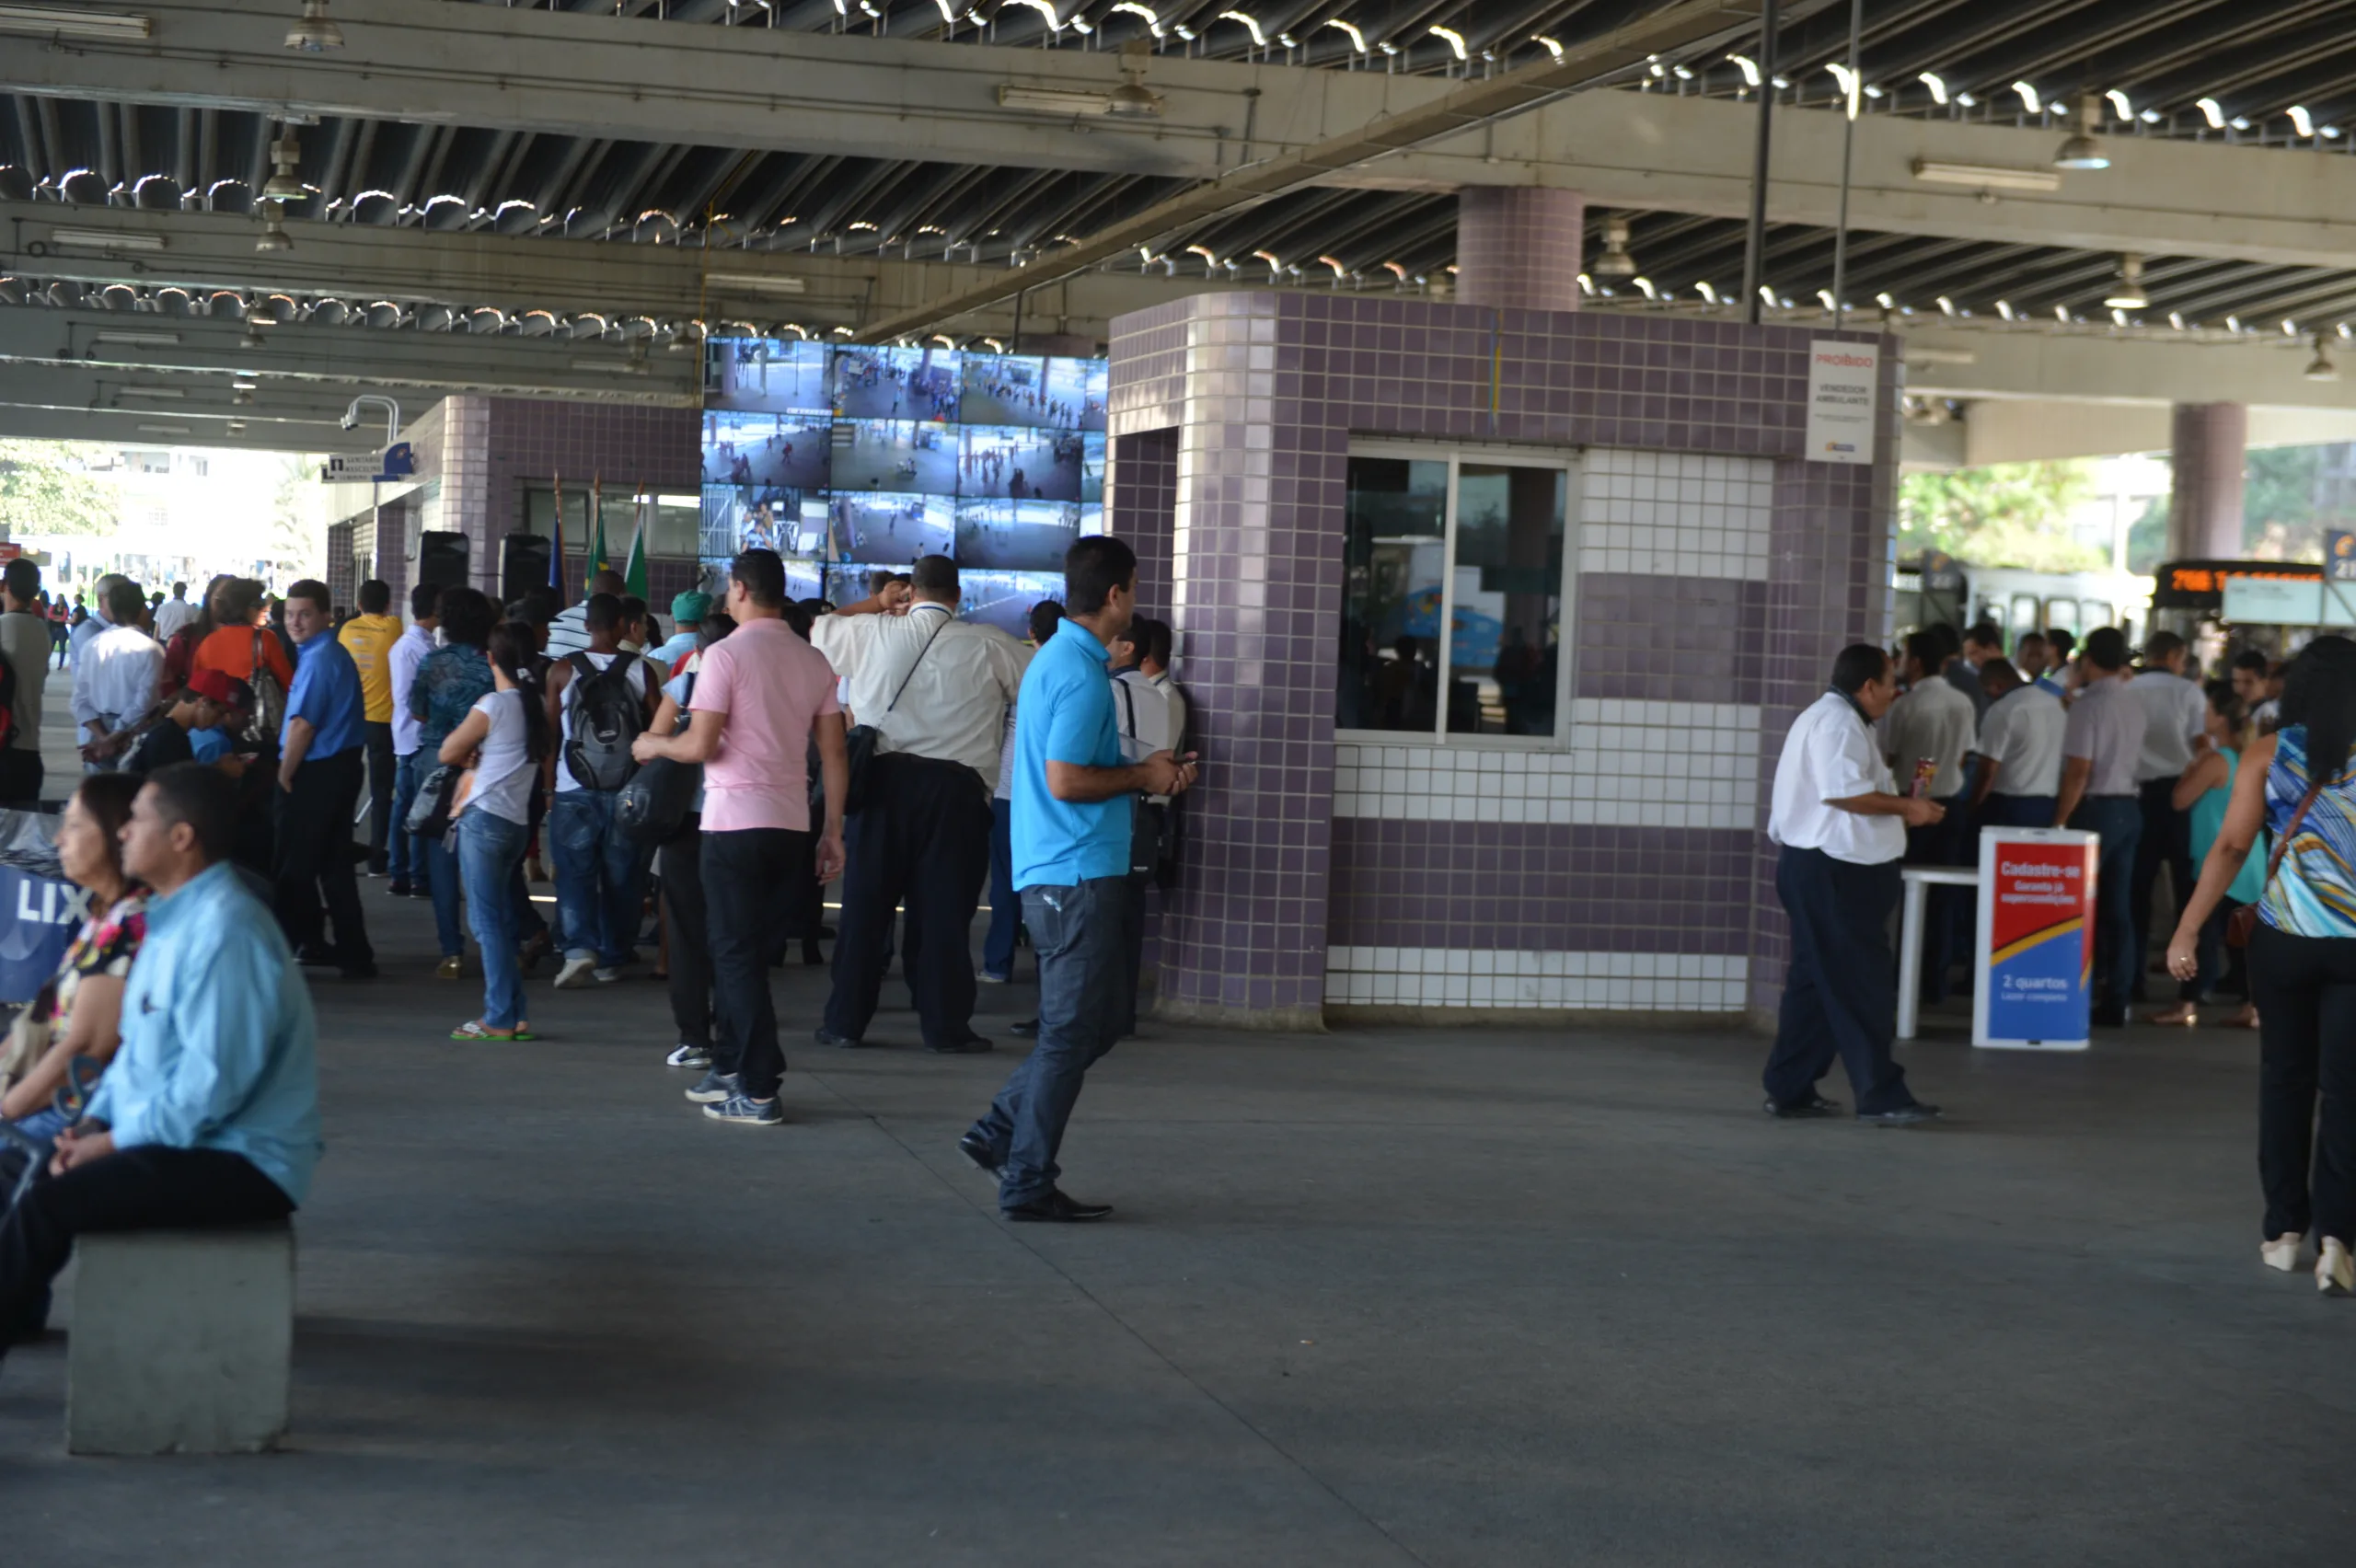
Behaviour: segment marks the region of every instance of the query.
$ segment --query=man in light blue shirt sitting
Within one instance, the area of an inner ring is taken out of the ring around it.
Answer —
[[[314,579],[292,584],[285,602],[287,629],[297,644],[298,657],[282,728],[273,876],[277,917],[299,963],[337,966],[347,979],[371,978],[376,972],[358,892],[352,831],[364,777],[364,704],[357,664],[334,633],[329,589]],[[332,947],[326,944],[321,920],[322,898],[335,935]]]
[[[1134,801],[1138,794],[1169,796],[1184,791],[1196,776],[1193,761],[1161,750],[1131,766],[1123,766],[1108,665],[1108,645],[1127,628],[1135,612],[1136,559],[1129,546],[1107,535],[1081,538],[1066,557],[1066,617],[1028,665],[1017,699],[1011,832],[1012,871],[1039,963],[1040,1007],[1036,1044],[959,1146],[969,1160],[999,1181],[1001,1213],[1012,1221],[1070,1222],[1102,1219],[1111,1207],[1075,1202],[1057,1187],[1058,1147],[1089,1066],[1115,1043],[1134,1013],[1125,954],[1125,933],[1142,914],[1130,876]]]
[[[121,997],[121,1045],[77,1124],[61,1133],[48,1170],[0,1226],[0,1350],[38,1332],[48,1288],[81,1233],[224,1226],[282,1220],[304,1200],[320,1149],[312,1004],[279,931],[227,859],[237,826],[237,785],[220,770],[192,761],[160,768],[139,793],[122,835],[125,872],[151,887],[146,936]]]

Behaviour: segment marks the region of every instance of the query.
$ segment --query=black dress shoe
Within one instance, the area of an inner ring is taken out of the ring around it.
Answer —
[[[1765,1101],[1762,1108],[1766,1113],[1777,1119],[1807,1119],[1826,1117],[1838,1114],[1843,1108],[1840,1102],[1813,1093],[1807,1100],[1789,1104],[1782,1104],[1771,1098]]]
[[[995,1182],[1002,1180],[1002,1158],[993,1151],[987,1140],[977,1133],[970,1131],[959,1140],[958,1148],[974,1165]]]
[[[315,944],[306,944],[296,951],[295,960],[298,965],[304,967],[340,967],[342,961],[332,950]]]
[[[1045,1196],[1028,1203],[1001,1208],[1002,1216],[1011,1222],[1054,1223],[1081,1223],[1100,1220],[1113,1213],[1111,1205],[1080,1204],[1058,1190],[1052,1189]]]
[[[390,883],[387,891],[390,896],[398,898],[411,896],[411,884],[407,879],[395,879]]]
[[[814,1032],[814,1042],[823,1046],[845,1049],[864,1047],[864,1039],[839,1036],[821,1028]]]
[[[1033,1019],[1012,1021],[1009,1026],[1009,1032],[1020,1037],[1035,1037],[1038,1032],[1038,1019]]]
[[[2090,1012],[2090,1026],[2100,1028],[2124,1028],[2128,1021],[2126,1009],[2122,1008],[2103,1008],[2097,1007]]]
[[[802,948],[802,961],[804,966],[824,966],[828,962],[815,939],[804,939]]]
[[[1940,1119],[1943,1113],[1938,1106],[1916,1101],[1911,1104],[1878,1113],[1859,1113],[1856,1118],[1859,1122],[1886,1126],[1906,1126],[1921,1124]]]
[[[373,961],[340,965],[341,977],[346,980],[364,980],[377,978],[378,969]]]
[[[976,1035],[970,1035],[962,1040],[946,1043],[927,1043],[927,1049],[935,1054],[983,1054],[994,1050],[994,1043],[989,1039]]]

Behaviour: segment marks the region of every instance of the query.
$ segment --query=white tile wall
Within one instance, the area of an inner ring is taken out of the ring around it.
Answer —
[[[1336,1005],[1682,1011],[1735,1011],[1747,1006],[1748,959],[1733,956],[1334,946],[1327,952],[1326,997]]]
[[[1760,458],[1597,449],[1586,455],[1581,489],[1578,567],[1580,571],[1763,580],[1767,571],[1772,514],[1773,463]]]
[[[1334,815],[1389,819],[1750,829],[1756,825],[1760,711],[1756,705],[1581,698],[1575,701],[1568,752],[1525,752],[1475,747],[1341,742],[1336,745]]]

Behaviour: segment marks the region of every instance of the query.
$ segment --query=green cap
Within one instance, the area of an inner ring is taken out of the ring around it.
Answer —
[[[708,594],[695,590],[688,590],[676,594],[671,604],[671,613],[676,621],[699,623],[710,613],[713,602]]]

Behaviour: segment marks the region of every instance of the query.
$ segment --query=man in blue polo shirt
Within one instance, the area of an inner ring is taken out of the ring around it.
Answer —
[[[1011,820],[1011,868],[1039,961],[1040,1009],[1036,1043],[983,1116],[960,1141],[961,1151],[999,1182],[1002,1215],[1013,1221],[1071,1222],[1102,1219],[1111,1206],[1076,1203],[1057,1188],[1057,1153],[1088,1067],[1117,1041],[1131,1014],[1124,940],[1129,923],[1140,917],[1130,878],[1133,803],[1137,796],[1180,794],[1196,776],[1193,761],[1160,750],[1135,766],[1122,766],[1108,662],[1108,644],[1127,628],[1134,613],[1137,562],[1131,548],[1114,537],[1080,538],[1066,557],[1066,618],[1030,663],[1016,704]]]
[[[277,917],[299,963],[336,966],[346,978],[373,978],[376,972],[358,891],[352,831],[364,771],[364,705],[357,665],[333,632],[330,591],[317,580],[303,580],[289,588],[285,602],[287,631],[297,646],[297,662],[282,732],[276,801],[275,902]],[[321,901],[335,933],[332,946],[322,940]]]

